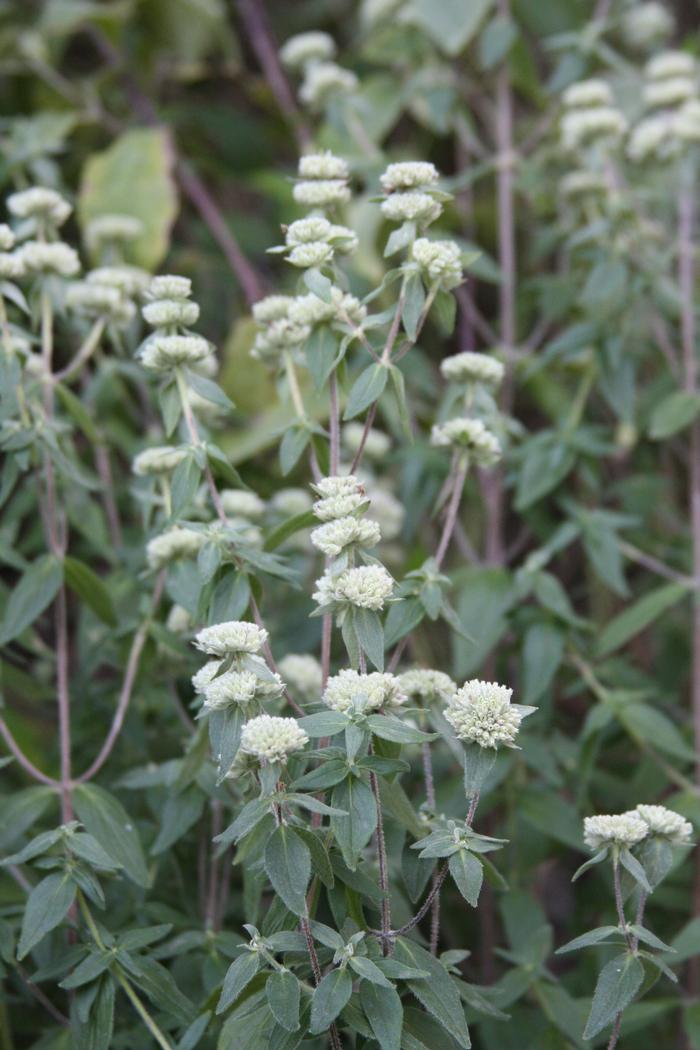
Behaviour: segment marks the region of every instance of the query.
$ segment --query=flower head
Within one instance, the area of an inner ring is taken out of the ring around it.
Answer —
[[[448,290],[453,288],[460,284],[463,278],[460,247],[454,242],[447,240],[437,240],[433,241],[426,238],[419,238],[412,243],[411,256],[432,282],[438,281]]]
[[[592,849],[597,850],[609,845],[630,848],[646,838],[649,830],[647,824],[634,812],[616,815],[598,815],[584,818],[584,843]]]
[[[623,136],[627,128],[627,123],[622,113],[611,106],[591,106],[571,109],[564,114],[561,123],[561,140],[565,149],[575,151],[581,147],[595,141],[602,143],[608,142],[615,143]]]
[[[288,314],[289,308],[294,301],[293,297],[282,295],[271,295],[259,300],[253,304],[252,309],[253,316],[256,322],[260,325],[268,324],[274,321],[286,318]]]
[[[457,686],[449,676],[443,672],[430,669],[417,668],[402,673],[399,677],[401,687],[410,699],[416,699],[427,704],[437,701],[447,701],[457,692]]]
[[[80,271],[80,262],[77,254],[71,246],[62,242],[44,242],[31,240],[23,243],[17,252],[22,267],[25,272],[32,273],[53,274],[64,277],[72,277]]]
[[[253,672],[247,671],[230,670],[214,678],[203,688],[204,698],[204,706],[210,710],[221,710],[237,704],[246,705],[255,697],[257,678]]]
[[[446,720],[452,725],[458,738],[462,740],[475,743],[484,748],[513,747],[525,712],[522,708],[511,704],[512,689],[498,684],[474,679],[466,683],[451,696],[444,712]]]
[[[310,537],[312,544],[328,557],[337,557],[348,548],[357,547],[367,548],[375,546],[381,539],[380,529],[377,522],[352,516],[348,516],[332,520],[320,526],[312,531]]]
[[[0,251],[6,252],[12,249],[15,244],[15,235],[10,226],[5,223],[0,223]]]
[[[191,279],[177,275],[158,275],[153,278],[148,288],[147,295],[150,300],[170,299],[175,300],[187,300],[191,294]]]
[[[358,80],[354,73],[341,67],[335,63],[323,61],[311,64],[306,67],[304,80],[299,91],[299,100],[314,109],[321,109],[329,99],[335,95],[352,93],[357,88]]]
[[[465,351],[445,358],[440,364],[440,370],[445,379],[458,382],[480,382],[489,386],[496,387],[501,383],[505,371],[502,363],[488,354]]]
[[[429,194],[421,191],[412,191],[393,193],[382,202],[381,209],[384,216],[391,222],[415,221],[427,225],[439,217],[442,211],[442,205]]]
[[[407,701],[407,697],[398,678],[391,673],[374,672],[366,674],[350,669],[343,669],[336,675],[329,678],[323,696],[323,701],[330,709],[343,712],[354,710],[368,711],[377,710],[385,706],[400,706]]]
[[[636,3],[623,14],[621,26],[623,36],[626,43],[635,50],[643,50],[670,36],[674,27],[674,20],[668,10],[656,0],[649,0],[649,2]]]
[[[234,653],[243,653],[254,654],[260,652],[268,639],[268,632],[255,624],[243,621],[229,621],[203,628],[197,633],[194,643],[198,649],[213,656],[221,657]]]
[[[333,592],[335,601],[345,603],[355,607],[379,611],[383,609],[386,602],[392,595],[394,587],[394,580],[386,569],[380,565],[369,565],[345,569],[334,582]]]
[[[461,448],[468,452],[470,460],[480,466],[491,466],[501,458],[501,448],[497,437],[485,426],[481,420],[457,417],[440,424],[435,424],[432,429],[431,436],[431,444],[441,447],[454,447]]]
[[[284,65],[292,69],[302,69],[310,63],[332,59],[336,52],[335,43],[329,34],[319,31],[308,31],[289,37],[280,50],[279,54]]]
[[[690,843],[693,831],[691,823],[674,811],[660,805],[639,804],[633,812],[644,822],[648,829],[648,834],[666,838],[672,845],[685,845]]]
[[[366,508],[368,504],[367,496],[360,492],[352,492],[347,494],[329,497],[316,501],[313,505],[313,513],[320,520],[326,522],[345,517],[359,512]]]
[[[692,77],[696,71],[696,65],[693,56],[686,52],[669,50],[663,52],[650,59],[645,68],[645,75],[647,79],[657,81],[682,77]]]
[[[278,664],[280,673],[295,693],[310,701],[316,699],[321,695],[322,685],[322,669],[318,660],[313,656],[306,654],[287,654]]]
[[[87,224],[85,232],[85,239],[88,249],[92,252],[97,252],[106,244],[123,243],[135,240],[143,234],[144,228],[142,221],[134,216],[121,214],[103,214],[91,219]]]
[[[346,179],[349,175],[347,162],[329,151],[320,153],[308,154],[301,157],[298,166],[298,174],[301,179]]]
[[[197,335],[155,335],[148,340],[140,354],[142,365],[150,371],[162,372],[181,365],[195,365],[209,358],[212,352],[212,346],[206,339]]]
[[[12,214],[21,219],[33,219],[47,223],[56,228],[62,225],[68,218],[72,212],[72,208],[62,195],[52,188],[42,187],[33,187],[11,194],[7,199],[7,207]]]
[[[386,193],[393,193],[398,190],[408,190],[428,186],[435,186],[439,179],[439,173],[437,169],[432,163],[424,161],[403,161],[389,164],[385,171],[380,177],[380,183]]]
[[[222,664],[222,660],[209,660],[193,675],[191,680],[193,688],[196,694],[203,694],[206,688],[217,675]]]
[[[172,472],[188,454],[187,449],[168,446],[156,446],[145,449],[136,455],[132,463],[132,471],[138,476],[160,475]]]
[[[389,452],[391,448],[391,440],[388,435],[374,428],[370,428],[366,435],[364,447],[364,454],[370,459],[383,459]],[[349,422],[343,427],[342,436],[343,444],[350,454],[354,455],[359,450],[361,442],[365,434],[365,426],[358,422]]]
[[[158,299],[148,303],[142,309],[143,316],[147,323],[153,327],[162,327],[181,326],[188,327],[196,323],[199,317],[199,307],[197,303],[184,299],[178,298],[176,299]]]
[[[284,762],[289,754],[302,749],[308,741],[308,737],[295,718],[276,717],[264,714],[250,720],[243,728],[240,747],[243,752],[259,759],[271,762]]]
[[[328,207],[333,205],[347,203],[350,199],[350,189],[344,179],[319,179],[301,181],[296,183],[293,189],[293,199],[298,203],[306,207],[319,208]]]
[[[573,84],[564,91],[562,98],[563,104],[569,109],[599,106],[610,106],[614,103],[610,87],[603,79],[591,78]]]
[[[226,515],[238,516],[250,520],[257,520],[262,517],[265,510],[265,503],[255,492],[239,489],[225,489],[220,492],[221,502]]]
[[[177,558],[194,556],[207,540],[204,534],[188,528],[175,525],[164,532],[150,540],[146,546],[146,556],[149,568],[156,569]]]
[[[126,265],[97,267],[86,275],[86,282],[100,285],[114,287],[120,290],[125,297],[133,298],[144,293],[151,279],[148,273],[138,267]]]

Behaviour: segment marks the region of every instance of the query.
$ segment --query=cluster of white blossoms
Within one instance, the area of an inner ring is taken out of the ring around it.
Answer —
[[[187,558],[196,555],[206,541],[205,534],[190,528],[174,525],[149,540],[146,546],[146,558],[148,566],[153,570],[162,568],[170,562],[179,558]]]
[[[253,316],[257,326],[257,330],[251,353],[254,358],[276,365],[282,352],[296,349],[307,341],[311,333],[309,324],[293,322],[289,317],[289,309],[294,301],[292,297],[281,295],[269,295],[253,305]]]
[[[354,475],[344,475],[342,476],[331,476],[320,480],[311,486],[314,491],[319,497],[313,504],[313,513],[320,521],[327,522],[362,513],[369,507],[369,501],[362,484]]]
[[[10,194],[6,201],[8,209],[12,215],[21,220],[27,220],[32,224],[32,228],[46,235],[52,233],[65,223],[72,213],[72,207],[59,192],[51,188],[36,186]]]
[[[310,535],[311,543],[326,556],[332,558],[337,558],[343,553],[356,548],[367,549],[375,546],[381,541],[381,534],[379,524],[375,521],[368,519],[362,519],[350,515],[329,521],[313,530]]]
[[[196,323],[199,317],[199,305],[191,299],[191,281],[187,278],[174,275],[164,275],[153,278],[146,294],[147,302],[142,309],[143,317],[155,330],[139,348],[138,355],[144,368],[155,373],[167,373],[177,368],[185,366],[210,374],[216,373],[216,365],[212,344],[204,338],[189,331],[190,326]]]
[[[644,100],[648,113],[633,128],[628,140],[627,151],[629,158],[634,161],[650,160],[663,162],[675,158],[687,144],[700,142],[700,100],[698,96],[698,73],[694,58],[688,53],[677,51],[666,51],[652,58],[645,68]]]
[[[284,763],[289,754],[303,749],[308,742],[309,738],[296,719],[263,714],[248,721],[243,727],[240,746],[241,751],[260,760],[272,763]]]
[[[640,3],[634,2],[623,15],[621,22],[621,33],[626,44],[635,51],[643,51],[668,38],[672,34],[674,27],[673,17],[664,5],[656,0],[650,0]]]
[[[296,695],[307,701],[316,700],[321,695],[323,675],[321,665],[315,657],[309,654],[288,654],[279,661],[278,667],[281,675]]]
[[[488,354],[465,351],[450,356],[442,360],[440,364],[440,370],[444,378],[449,382],[464,383],[479,383],[492,388],[499,386],[503,379],[505,372],[502,362]]]
[[[268,638],[267,631],[253,623],[245,621],[228,621],[207,627],[199,631],[195,638],[194,645],[201,651],[218,658],[239,654],[258,654],[264,647]]]
[[[447,702],[457,691],[457,686],[447,673],[432,669],[416,668],[403,672],[399,677],[401,688],[409,698],[427,705],[437,702]]]
[[[289,37],[280,50],[280,57],[283,63],[287,68],[295,70],[303,70],[308,66],[319,62],[332,60],[336,53],[336,47],[333,38],[327,33],[320,31],[308,31]]]
[[[132,462],[132,472],[138,476],[157,476],[169,474],[187,457],[188,451],[185,447],[165,446],[153,446],[143,450],[135,456]]]
[[[343,669],[336,675],[329,678],[323,694],[323,701],[330,709],[343,712],[356,711],[375,711],[385,707],[399,707],[407,702],[408,697],[400,679],[391,673],[383,672],[360,673],[351,669]]]
[[[221,504],[227,516],[244,518],[250,521],[257,521],[261,519],[265,511],[266,506],[264,501],[254,492],[242,489],[224,489],[220,491]]]
[[[308,154],[301,157],[298,166],[298,176],[293,189],[293,197],[296,203],[314,209],[324,209],[349,202],[351,194],[348,184],[349,172],[346,161],[327,150],[326,152]]]
[[[379,179],[386,196],[381,205],[382,213],[388,221],[396,223],[412,222],[424,229],[442,214],[441,194],[437,191],[439,173],[433,164],[425,161],[404,161],[390,164]]]
[[[431,443],[438,447],[449,447],[461,450],[468,458],[468,463],[483,467],[493,466],[501,457],[502,452],[499,440],[486,426],[481,420],[464,417],[458,417],[433,425],[431,432]]]
[[[571,85],[563,94],[564,111],[560,123],[560,136],[563,147],[568,151],[577,152],[583,147],[592,145],[601,146],[618,143],[627,130],[627,123],[622,113],[615,107],[611,91],[607,83],[600,79],[590,79]]]
[[[346,569],[338,574],[327,571],[316,583],[316,590],[312,596],[321,608],[330,606],[340,610],[350,607],[366,609],[377,612],[382,611],[393,593],[395,581],[386,568],[380,565],[365,565]]]
[[[15,245],[15,235],[10,226],[4,223],[0,223],[0,279],[15,279],[20,277],[23,272],[23,267],[20,256],[17,252],[12,251]]]
[[[11,194],[7,199],[8,212],[18,221],[16,232],[4,224],[2,255],[0,259],[0,276],[13,279],[55,276],[65,278],[75,276],[80,270],[80,261],[77,253],[70,245],[58,239],[58,230],[72,213],[72,207],[59,192],[51,188],[38,186]],[[15,237],[21,238],[23,242],[14,248]]]
[[[116,251],[120,256],[123,246],[143,235],[144,231],[144,226],[141,220],[130,215],[108,213],[99,215],[88,221],[85,230],[85,243],[88,251],[97,257],[109,257]]]
[[[273,253],[287,251],[285,259],[294,266],[304,269],[320,267],[331,262],[336,253],[347,254],[352,252],[357,248],[358,240],[356,234],[348,227],[332,223],[321,215],[312,215],[291,223],[285,230],[285,244],[268,250]]]
[[[341,436],[343,444],[347,452],[352,456],[356,455],[364,438],[364,454],[368,459],[382,460],[391,450],[391,440],[388,435],[374,428],[370,428],[365,435],[365,426],[361,423],[353,421],[344,425]]]
[[[595,851],[608,846],[630,849],[649,837],[664,839],[672,845],[687,845],[691,844],[692,825],[679,814],[661,805],[640,804],[634,809],[621,814],[609,815],[598,815],[584,818],[584,843]]]
[[[516,747],[515,742],[522,720],[535,709],[511,703],[512,689],[498,684],[475,679],[467,682],[450,697],[444,712],[446,720],[451,724],[457,737],[466,742],[472,742],[483,748]]]
[[[203,706],[205,710],[223,710],[235,705],[247,705],[254,701],[264,702],[277,699],[284,693],[285,685],[279,674],[270,672],[262,676],[253,670],[246,669],[240,670],[234,668],[214,676],[202,691],[204,699]]]
[[[566,174],[559,180],[558,187],[559,192],[562,197],[569,200],[578,200],[584,198],[605,196],[609,191],[608,183],[604,175],[596,171],[576,170]]]
[[[414,240],[411,249],[411,257],[430,284],[438,284],[446,290],[450,290],[462,283],[463,275],[461,256],[461,251],[458,244],[449,240],[430,240],[424,237]]]
[[[299,91],[299,100],[313,109],[321,109],[332,96],[352,93],[357,88],[358,82],[356,76],[333,61],[336,53],[335,43],[329,35],[323,32],[313,31],[295,35],[287,40],[280,50],[280,58],[287,67],[303,74],[303,81]]]

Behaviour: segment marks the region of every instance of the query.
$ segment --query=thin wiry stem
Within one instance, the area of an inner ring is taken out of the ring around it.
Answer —
[[[10,751],[24,771],[34,779],[41,783],[54,788],[59,787],[59,782],[41,771],[24,753],[15,739],[4,718],[0,715],[0,732]]]
[[[391,905],[389,889],[388,862],[383,822],[383,817],[378,779],[376,773],[373,769],[370,773],[370,785],[375,799],[377,814],[376,838],[379,866],[379,881],[382,892],[381,914],[382,926],[382,948],[384,956],[390,954],[391,946]]]

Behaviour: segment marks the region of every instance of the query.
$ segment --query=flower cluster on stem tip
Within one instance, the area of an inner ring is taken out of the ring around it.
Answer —
[[[515,743],[523,718],[536,709],[511,703],[512,689],[499,684],[475,679],[467,682],[450,697],[444,711],[445,718],[452,726],[458,738],[466,742],[472,742],[483,748],[516,747]]]

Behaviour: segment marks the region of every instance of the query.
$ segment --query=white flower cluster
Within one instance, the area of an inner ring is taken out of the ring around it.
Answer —
[[[87,282],[116,288],[127,298],[132,299],[145,293],[151,281],[151,275],[138,267],[123,264],[118,266],[103,266],[90,271],[86,276]]]
[[[284,65],[288,68],[296,70],[303,70],[306,66],[321,61],[327,61],[333,59],[336,53],[335,43],[329,34],[319,31],[310,31],[291,36],[280,49],[280,57]]]
[[[437,240],[433,241],[426,238],[419,238],[413,242],[411,250],[411,257],[424,273],[431,283],[439,282],[444,289],[450,290],[462,283],[463,276],[460,247],[453,241],[447,240]]]
[[[330,303],[325,302],[313,293],[297,297],[291,301],[288,314],[289,320],[295,325],[312,327],[316,325],[337,320],[345,324],[349,323],[355,327],[360,327],[366,319],[367,309],[356,297],[335,286],[330,289]]]
[[[450,447],[463,450],[468,457],[470,463],[483,467],[493,466],[501,457],[502,451],[498,439],[485,425],[481,420],[463,417],[456,417],[445,422],[433,425],[431,433],[431,444],[440,447]]]
[[[424,229],[442,214],[442,204],[436,196],[435,186],[439,177],[437,170],[431,163],[421,161],[391,163],[380,178],[383,189],[387,195],[381,206],[382,213],[388,221],[398,223],[413,222]]]
[[[298,169],[298,179],[295,183],[293,191],[293,199],[301,205],[315,209],[322,209],[346,203],[350,200],[350,190],[348,184],[349,172],[346,162],[328,151],[323,153],[305,155],[300,158]]]
[[[143,450],[135,456],[132,465],[133,472],[138,476],[155,476],[171,473],[188,454],[187,449],[168,446],[153,446]]]
[[[440,371],[446,380],[459,383],[481,383],[489,387],[498,387],[503,379],[505,370],[503,364],[494,357],[483,353],[465,351],[450,356],[442,360],[440,364]]]
[[[266,630],[253,623],[242,621],[229,621],[203,628],[196,635],[194,644],[201,651],[219,658],[233,654],[256,654],[260,652],[267,642],[268,634]]]
[[[87,224],[85,231],[85,242],[89,251],[98,256],[101,252],[127,243],[136,239],[144,233],[144,226],[141,220],[134,216],[122,214],[102,214],[91,219]]]
[[[692,825],[679,814],[661,805],[638,804],[635,809],[617,815],[600,815],[584,818],[584,842],[592,849],[597,850],[612,844],[621,848],[631,848],[647,838],[656,837],[663,839],[673,845],[690,845],[693,830]]]
[[[685,52],[667,51],[656,56],[649,61],[645,69],[644,101],[648,109],[653,111],[638,122],[630,134],[627,146],[627,154],[632,161],[654,161],[665,162],[677,156],[686,144],[700,141],[700,101],[698,97],[697,69],[694,58]]]
[[[604,176],[596,172],[584,170],[578,170],[568,173],[559,180],[558,188],[561,196],[570,200],[592,196],[604,196],[608,191],[608,186]]]
[[[310,325],[293,322],[289,317],[289,310],[294,301],[292,297],[280,295],[272,295],[264,298],[253,305],[253,316],[258,328],[251,353],[254,358],[272,363],[277,361],[281,353],[286,350],[292,350],[305,343],[311,333]]]
[[[66,306],[80,315],[90,318],[102,318],[106,321],[119,327],[127,325],[135,316],[136,310],[133,302],[125,296],[121,290],[114,285],[100,283],[94,280],[72,282],[68,287],[65,298]]]
[[[327,477],[312,485],[313,489],[320,498],[313,505],[314,515],[323,522],[327,522],[364,512],[369,504],[364,488],[357,478],[353,475]]]
[[[80,262],[76,251],[69,245],[60,241],[50,242],[27,240],[16,250],[22,274],[67,277],[75,276],[80,270]]]
[[[649,2],[635,3],[624,13],[621,22],[621,30],[624,41],[631,48],[638,51],[642,51],[669,37],[672,33],[674,28],[674,20],[670,13],[664,5],[656,0],[649,0]]]
[[[309,738],[296,719],[289,717],[280,717],[263,714],[252,719],[244,725],[241,738],[241,751],[263,761],[272,762],[285,762],[289,754],[303,749]]]
[[[199,306],[189,298],[191,294],[191,280],[177,275],[161,275],[152,279],[144,295],[148,300],[142,309],[144,318],[155,330],[139,348],[138,355],[144,368],[155,373],[167,373],[174,369],[184,366],[211,378],[216,374],[217,364],[213,346],[208,340],[189,331],[190,326],[196,323],[199,317]],[[215,420],[221,410],[192,388],[188,393],[191,408],[208,419]]]
[[[146,559],[150,569],[159,569],[175,559],[191,557],[197,554],[206,541],[205,535],[193,529],[174,525],[159,535],[152,538],[146,545]]]
[[[285,246],[289,253],[285,258],[293,265],[299,268],[319,267],[332,261],[336,251],[345,254],[354,251],[357,246],[357,238],[352,230],[344,226],[330,223],[325,217],[312,215],[294,222],[286,229]]]
[[[374,428],[370,428],[366,436],[364,447],[364,453],[367,458],[381,460],[388,454],[391,448],[391,440],[386,434]],[[358,451],[366,429],[362,423],[352,421],[343,426],[342,437],[343,444],[350,455],[354,456]]]
[[[348,568],[337,575],[327,572],[317,582],[313,598],[320,607],[332,605],[367,609],[380,612],[392,595],[394,587],[394,580],[386,568],[380,565],[366,565]]]
[[[223,508],[227,516],[238,517],[253,521],[259,520],[265,512],[265,502],[254,492],[241,489],[223,489],[220,493],[220,497]]]
[[[667,839],[672,845],[685,845],[690,842],[693,830],[691,823],[674,811],[660,805],[638,804],[635,812],[647,826],[649,835],[655,835]]]
[[[317,659],[311,655],[305,654],[287,654],[278,664],[279,672],[295,693],[307,701],[315,700],[320,696],[322,688],[322,668]]]
[[[11,251],[15,245],[15,235],[10,226],[4,223],[0,223],[0,279],[12,279],[19,278],[23,273],[23,267],[19,253]]]
[[[648,836],[648,826],[635,811],[622,814],[614,815],[597,815],[584,818],[584,843],[592,849],[597,850],[605,846],[612,845],[627,848],[632,848]]]
[[[251,670],[231,669],[215,676],[202,689],[204,700],[203,707],[207,710],[223,710],[236,705],[247,705],[256,700],[261,701],[272,700],[280,697],[284,691],[284,683],[278,674],[272,675],[270,679],[261,677]]]
[[[374,546],[381,541],[380,527],[377,522],[348,515],[327,522],[312,531],[310,537],[311,543],[324,554],[331,558],[336,558],[349,549],[361,548],[366,549]]]
[[[299,98],[302,103],[316,110],[322,109],[333,96],[352,94],[357,89],[358,80],[355,74],[349,70],[343,68],[334,62],[318,62],[307,66],[304,75],[304,79],[299,91]]]
[[[564,112],[561,119],[560,129],[561,141],[564,148],[574,153],[582,147],[593,144],[600,145],[613,144],[619,141],[624,134],[627,126],[624,116],[614,105],[612,95],[606,82],[599,79],[590,79],[570,86],[563,94]]]
[[[61,194],[51,188],[36,186],[11,194],[7,199],[7,207],[11,214],[20,219],[27,220],[33,220],[43,230],[54,230],[63,225],[72,213],[72,207]]]
[[[343,669],[336,675],[329,678],[323,696],[323,701],[330,709],[343,712],[354,710],[367,712],[385,707],[398,707],[407,702],[408,697],[399,678],[392,674],[383,672],[361,673],[351,669]]]
[[[456,684],[446,673],[432,669],[416,668],[402,673],[399,678],[401,688],[409,698],[428,704],[438,701],[447,702],[457,691]]]
[[[467,742],[473,742],[484,748],[513,747],[523,718],[530,712],[529,708],[511,704],[512,689],[498,684],[474,679],[467,682],[451,696],[444,712],[446,720],[452,725],[458,738]]]

